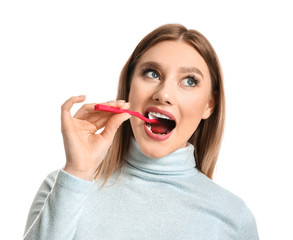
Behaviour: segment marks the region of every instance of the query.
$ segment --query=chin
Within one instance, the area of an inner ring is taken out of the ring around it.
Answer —
[[[163,153],[159,152],[161,153],[155,152],[148,152],[142,151],[143,154],[150,158],[154,159],[158,159],[163,157],[169,154],[170,153]]]
[[[179,149],[182,144],[179,144],[178,139],[177,133],[176,129],[172,129],[175,131],[171,131],[168,135],[166,139],[158,139],[152,135],[156,135],[154,134],[148,134],[148,131],[145,123],[140,125],[141,126],[133,127],[134,124],[131,124],[132,128],[133,136],[135,139],[140,148],[141,152],[146,156],[150,158],[156,159],[164,157]]]
[[[144,151],[144,149],[141,149],[142,153],[148,157],[151,158],[156,159],[161,158],[169,154],[170,153],[165,153],[161,151],[160,152],[158,151],[152,151],[154,150],[150,151]]]
[[[175,148],[172,152],[172,149],[170,149],[170,145],[165,143],[159,142],[152,142],[146,141],[148,142],[142,141],[137,141],[142,153],[146,156],[150,158],[156,159],[161,158],[167,155],[176,150]]]

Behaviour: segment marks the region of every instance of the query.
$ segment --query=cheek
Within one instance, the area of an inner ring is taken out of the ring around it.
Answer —
[[[139,95],[140,96],[139,92],[141,91],[139,87],[135,84],[131,84],[131,86],[129,96],[129,101],[131,105],[130,109],[133,110],[138,107],[136,106],[139,105],[140,99]]]
[[[129,101],[131,104],[131,105],[130,109],[133,110],[141,111],[140,107],[142,107],[145,100],[146,101],[148,98],[150,93],[149,92],[146,85],[136,79],[135,78],[132,82],[129,95]]]
[[[131,81],[129,96],[129,100],[131,103],[135,103],[134,102],[133,100],[137,98],[137,94],[139,90],[140,91],[138,88],[138,87],[134,82],[134,80]]]
[[[180,106],[181,112],[182,122],[186,123],[191,128],[196,128],[199,123],[200,122],[205,111],[206,103],[206,97],[202,96],[196,96],[196,97],[194,95],[189,97],[185,96],[185,98],[181,103],[181,108]]]

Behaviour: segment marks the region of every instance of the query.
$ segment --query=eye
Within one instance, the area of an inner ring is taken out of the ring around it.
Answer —
[[[190,76],[189,77],[182,80],[182,84],[185,86],[192,87],[196,87],[194,86],[198,85],[198,83],[199,81],[194,78],[195,77]]]
[[[150,69],[146,69],[144,72],[144,75],[150,78],[157,79],[159,79],[159,74],[154,70]]]

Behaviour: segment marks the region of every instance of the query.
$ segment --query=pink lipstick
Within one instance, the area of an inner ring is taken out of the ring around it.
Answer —
[[[145,110],[145,117],[147,114],[150,119],[155,118],[160,120],[160,123],[155,125],[147,123],[144,124],[144,128],[147,135],[154,140],[158,141],[162,141],[166,140],[170,137],[173,132],[173,131],[176,126],[176,120],[174,115],[167,111],[160,109],[156,107],[150,107]]]

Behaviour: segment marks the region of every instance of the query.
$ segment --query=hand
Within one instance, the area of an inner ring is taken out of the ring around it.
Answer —
[[[61,110],[61,126],[66,156],[66,164],[64,168],[65,171],[78,177],[87,180],[92,180],[96,170],[106,156],[108,150],[112,143],[115,134],[120,125],[131,117],[131,115],[127,113],[122,113],[118,114],[106,112],[98,112],[94,110],[94,104],[84,104],[76,113],[72,118],[70,111],[74,103],[80,103],[85,100],[85,96],[79,96],[77,97],[72,97],[63,104]],[[129,109],[130,104],[122,100],[118,100],[120,101],[103,103],[105,105],[121,108]],[[96,134],[96,131],[104,127],[104,129],[100,134]]]

